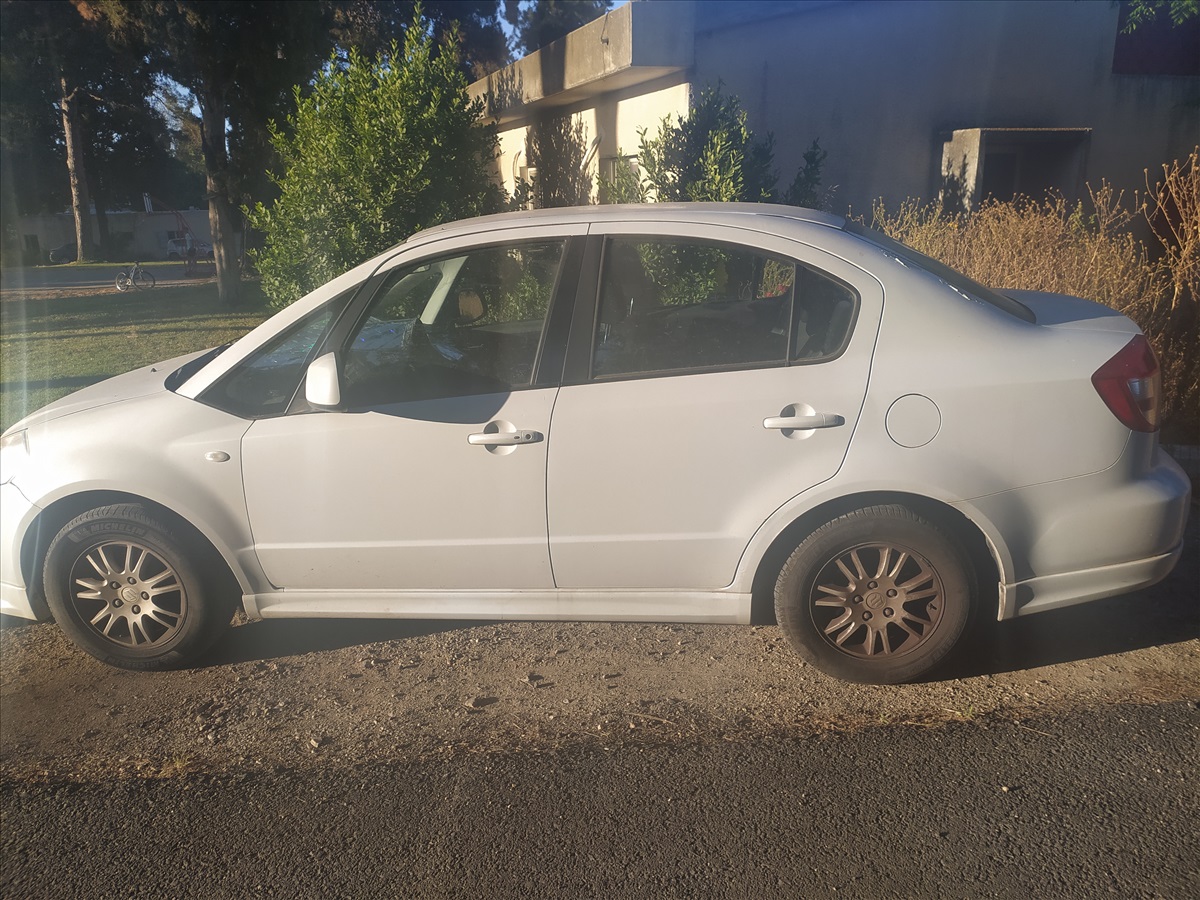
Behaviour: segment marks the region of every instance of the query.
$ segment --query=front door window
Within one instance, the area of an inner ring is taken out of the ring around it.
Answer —
[[[563,241],[488,247],[396,270],[390,275],[367,310],[344,352],[343,398],[349,408],[363,408],[393,403],[506,392],[527,387],[531,384],[548,309],[563,253]]]

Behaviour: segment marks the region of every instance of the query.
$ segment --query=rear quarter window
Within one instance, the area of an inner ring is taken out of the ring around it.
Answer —
[[[986,303],[1026,322],[1035,323],[1036,317],[1032,310],[1024,304],[981,284],[938,261],[906,246],[881,233],[855,222],[847,222],[846,231],[876,246],[905,264],[925,270],[941,280],[954,290],[970,299]]]

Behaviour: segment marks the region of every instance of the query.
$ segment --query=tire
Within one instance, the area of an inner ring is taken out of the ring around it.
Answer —
[[[813,531],[786,560],[775,585],[776,618],[789,641],[804,659],[829,676],[860,683],[892,684],[915,680],[937,666],[957,643],[971,617],[973,576],[965,552],[936,526],[901,505],[867,507],[844,515]]]
[[[115,287],[120,292],[127,292],[132,286],[132,282],[129,276],[126,272],[120,272],[115,279]]]
[[[124,504],[95,509],[73,519],[54,537],[45,560],[43,578],[47,601],[60,627],[82,650],[111,665],[133,670],[162,670],[188,665],[202,656],[229,625],[235,604],[201,575],[200,555],[185,548],[171,529],[138,504]]]
[[[134,286],[139,289],[152,289],[155,285],[155,279],[153,275],[145,270],[139,269],[133,280]]]

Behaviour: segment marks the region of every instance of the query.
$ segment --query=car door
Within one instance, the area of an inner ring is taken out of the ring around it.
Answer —
[[[576,320],[566,378],[555,407],[548,475],[550,548],[556,583],[561,589],[717,589],[731,584],[741,555],[756,530],[785,502],[837,473],[864,401],[874,341],[882,308],[882,289],[875,279],[849,263],[793,241],[746,231],[739,243],[730,243],[729,230],[702,226],[631,226],[614,223],[593,227],[589,255],[601,255],[592,323]]]
[[[551,587],[545,516],[546,438],[563,358],[545,338],[556,291],[575,292],[564,263],[571,252],[570,230],[559,227],[489,237],[485,246],[453,246],[400,261],[377,277],[371,298],[334,339],[343,402],[338,409],[304,410],[255,422],[242,442],[246,497],[258,558],[273,585],[297,590],[466,590]]]

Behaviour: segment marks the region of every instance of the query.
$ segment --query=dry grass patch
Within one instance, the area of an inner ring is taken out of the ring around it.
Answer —
[[[1187,158],[1163,166],[1161,181],[1147,174],[1147,193],[1129,200],[1106,183],[1089,191],[1089,202],[1072,205],[1055,194],[1041,200],[1021,197],[1009,202],[988,201],[974,213],[950,215],[939,205],[909,199],[890,211],[880,202],[872,210],[874,228],[995,288],[1042,290],[1085,297],[1115,308],[1136,321],[1155,347],[1162,368],[1164,392],[1164,440],[1182,443],[1200,443],[1200,159],[1200,147]],[[1156,239],[1148,246],[1135,235],[1137,227],[1147,225]]]

